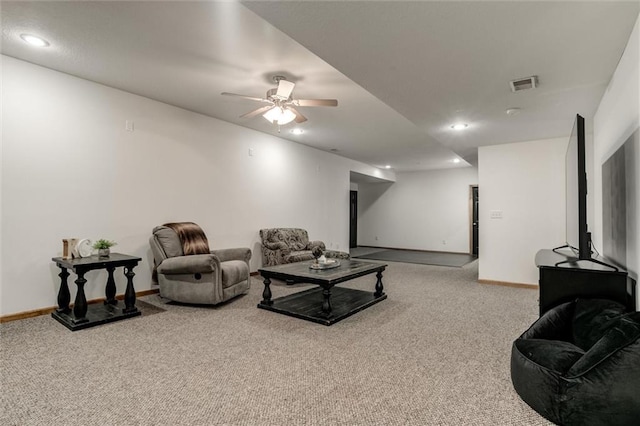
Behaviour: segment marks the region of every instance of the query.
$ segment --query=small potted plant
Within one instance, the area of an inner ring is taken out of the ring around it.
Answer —
[[[99,239],[93,244],[93,248],[98,250],[98,253],[99,257],[109,257],[110,253],[110,247],[111,247],[117,244],[116,242],[107,240],[105,239]]]

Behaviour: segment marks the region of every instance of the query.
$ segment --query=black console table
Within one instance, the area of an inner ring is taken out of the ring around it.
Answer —
[[[613,300],[625,305],[630,310],[636,310],[636,282],[628,276],[627,272],[619,268],[609,267],[601,263],[611,264],[606,258],[600,257],[594,259],[600,262],[592,262],[588,260],[578,260],[573,253],[564,253],[551,250],[539,250],[535,258],[536,265],[539,269],[539,311],[540,315],[553,307],[579,297],[590,298],[600,298]]]
[[[51,258],[61,270],[60,274],[61,284],[58,294],[58,308],[50,315],[71,330],[74,331],[110,322],[141,315],[135,304],[136,297],[133,282],[134,273],[133,268],[142,260],[141,258],[118,253],[111,253],[109,257],[100,257],[96,256],[74,259],[64,259],[60,257]],[[84,286],[87,281],[84,277],[86,272],[100,269],[106,269],[108,273],[105,291],[106,299],[103,304],[93,304],[88,307],[84,290]],[[124,307],[119,307],[116,298],[116,288],[113,274],[116,267],[124,267],[124,274],[127,278],[127,284],[124,296]],[[70,294],[67,281],[69,275],[68,268],[78,275],[76,281],[77,291],[73,309],[70,308]]]

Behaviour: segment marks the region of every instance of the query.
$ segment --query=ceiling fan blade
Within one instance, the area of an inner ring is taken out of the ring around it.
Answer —
[[[274,97],[281,100],[286,100],[290,97],[293,90],[295,86],[295,83],[282,79],[278,81],[278,86],[277,91]]]
[[[301,123],[307,121],[307,118],[304,116],[298,111],[294,108],[290,107],[289,108],[296,116],[297,117],[293,120],[297,123]]]
[[[262,107],[247,113],[240,116],[240,118],[251,118],[262,114],[275,107],[272,105],[268,105],[263,107]]]
[[[305,107],[312,106],[337,106],[339,102],[335,99],[297,99],[292,102],[297,106]]]
[[[262,102],[269,102],[267,99],[255,97],[226,92],[222,92],[221,95],[228,96],[239,97],[245,99]]]

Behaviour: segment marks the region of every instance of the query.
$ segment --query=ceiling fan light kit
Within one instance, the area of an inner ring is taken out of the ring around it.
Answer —
[[[288,108],[281,107],[275,106],[262,115],[266,120],[274,124],[281,125],[285,125],[291,122],[296,118],[296,114]]]
[[[450,126],[454,130],[463,130],[467,128],[468,126],[468,124],[464,123],[458,123]]]
[[[273,79],[278,84],[277,88],[271,89],[266,92],[266,98],[260,98],[242,95],[222,91],[221,95],[239,97],[245,99],[271,104],[243,114],[240,118],[252,118],[258,115],[261,115],[268,121],[279,126],[293,122],[300,123],[307,121],[307,118],[300,113],[295,107],[326,106],[338,106],[338,101],[334,99],[293,99],[292,95],[295,83],[288,81],[282,76],[274,76]]]

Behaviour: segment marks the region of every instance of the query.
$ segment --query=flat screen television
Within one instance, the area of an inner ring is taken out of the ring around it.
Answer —
[[[577,114],[571,134],[565,158],[566,165],[565,169],[566,175],[566,244],[553,250],[569,247],[576,254],[576,258],[558,262],[556,266],[563,264],[573,264],[577,261],[586,260],[590,262],[600,264],[617,271],[617,267],[592,256],[591,234],[588,230],[587,219],[587,189],[586,156],[585,121],[583,117]]]
[[[591,259],[591,240],[587,222],[587,186],[586,163],[585,122],[583,117],[577,114],[571,134],[566,154],[566,245],[575,251],[579,259]]]

